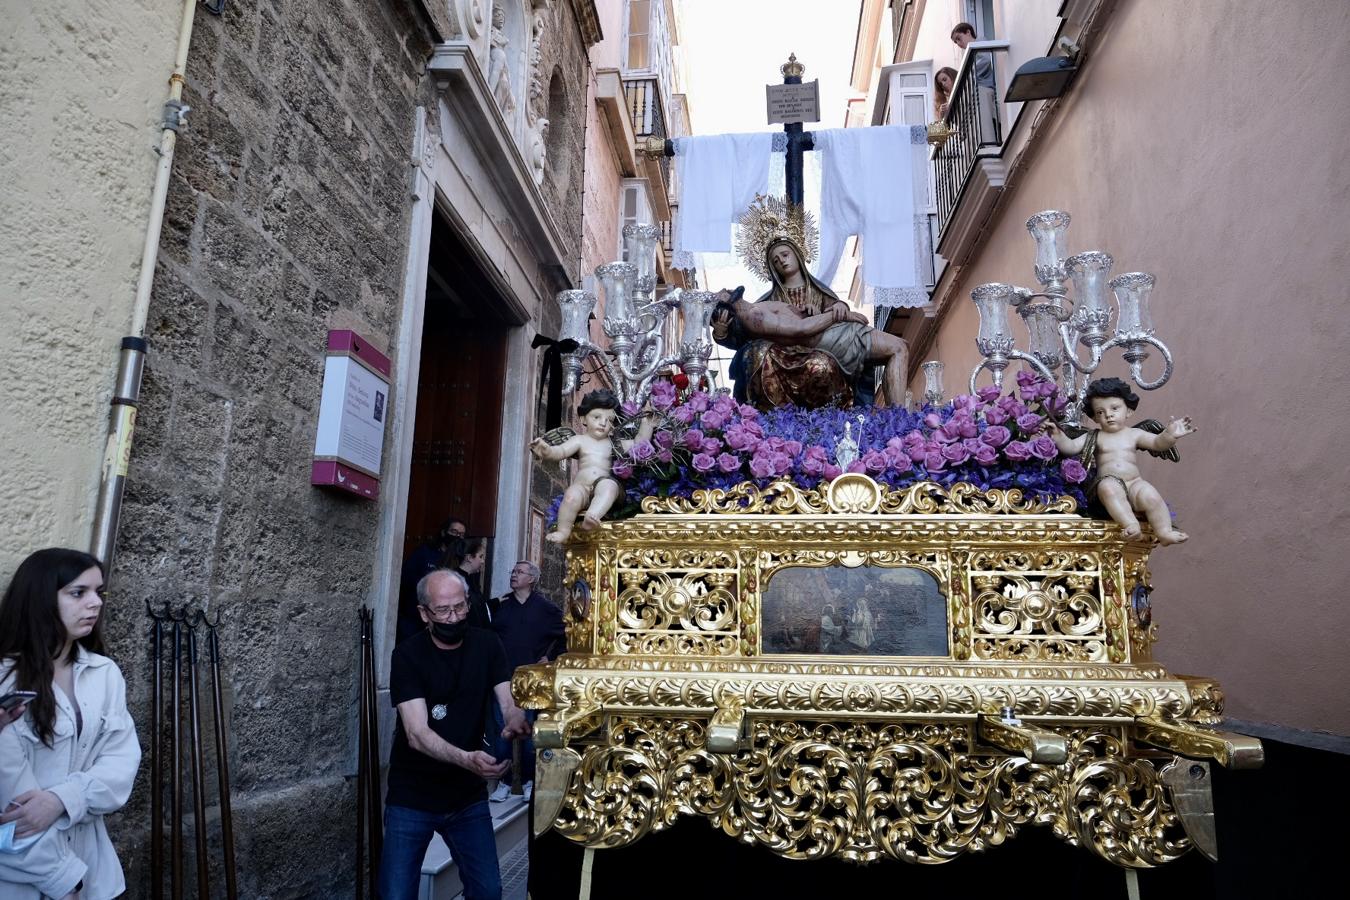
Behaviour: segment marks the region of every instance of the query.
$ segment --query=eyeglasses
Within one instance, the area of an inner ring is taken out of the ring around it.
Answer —
[[[452,606],[442,606],[437,608],[433,608],[428,606],[423,607],[433,619],[440,620],[447,618],[453,615],[457,615],[461,616],[467,613],[468,609],[468,603],[462,603]]]

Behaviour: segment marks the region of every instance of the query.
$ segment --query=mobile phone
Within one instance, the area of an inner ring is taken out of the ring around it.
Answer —
[[[37,698],[37,693],[32,691],[14,691],[0,697],[0,708],[9,711],[23,704],[28,703]]]

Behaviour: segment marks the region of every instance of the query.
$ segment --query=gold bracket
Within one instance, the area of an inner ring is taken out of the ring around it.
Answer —
[[[661,159],[665,154],[665,148],[666,138],[657,136],[648,136],[640,142],[637,151],[640,154],[655,159]]]
[[[1259,739],[1248,736],[1205,728],[1181,721],[1164,719],[1158,716],[1136,717],[1136,740],[1188,757],[1213,760],[1228,769],[1259,769],[1264,764],[1264,750]]]
[[[568,742],[595,729],[599,724],[599,705],[592,703],[581,702],[554,710],[541,712],[534,726],[534,741],[537,749],[560,749],[565,747]]]
[[[1197,849],[1210,860],[1217,862],[1218,858],[1217,841],[1209,763],[1178,756],[1160,771],[1160,778],[1169,790],[1173,806],[1181,820],[1183,827]]]
[[[1066,762],[1068,757],[1067,741],[1062,735],[1023,724],[1007,722],[997,716],[985,714],[978,717],[978,730],[980,738],[1004,750],[1022,755],[1032,762],[1056,765]]]
[[[534,831],[536,838],[551,829],[562,806],[571,783],[572,776],[579,767],[581,760],[580,754],[572,748],[563,747],[558,749],[549,748],[537,751],[535,785],[533,791],[534,815]]]
[[[706,740],[706,747],[711,753],[728,754],[736,752],[741,742],[745,720],[744,701],[739,695],[723,694],[710,720]]]

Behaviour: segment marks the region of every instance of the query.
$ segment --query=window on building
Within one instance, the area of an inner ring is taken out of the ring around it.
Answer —
[[[620,216],[618,242],[618,258],[623,261],[629,261],[623,237],[623,228],[630,224],[649,224],[653,221],[651,207],[647,194],[647,183],[642,180],[632,180],[623,182],[619,207]]]
[[[628,9],[627,70],[645,70],[650,68],[651,22],[651,0],[629,0]]]
[[[993,0],[963,0],[963,7],[965,15],[964,20],[973,25],[977,40],[991,40],[995,38]]]

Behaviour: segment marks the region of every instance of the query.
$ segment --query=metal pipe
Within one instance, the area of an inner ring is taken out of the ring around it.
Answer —
[[[163,615],[157,615],[147,599],[146,608],[153,621],[152,650],[152,691],[150,736],[151,752],[151,900],[163,900],[163,812],[162,757],[162,706],[163,702],[162,679],[163,623],[168,614],[168,606],[166,602]]]
[[[367,827],[366,799],[368,775],[368,737],[367,730],[368,714],[365,684],[367,676],[365,651],[365,610],[363,606],[358,612],[360,643],[360,659],[358,689],[358,731],[357,794],[356,851],[355,891],[357,900],[363,900],[365,892],[365,834]]]
[[[367,751],[368,755],[367,810],[369,825],[369,844],[372,863],[368,872],[371,897],[376,896],[376,875],[382,852],[382,827],[380,813],[380,764],[378,719],[375,683],[375,666],[373,640],[373,611],[367,608],[364,633],[364,647],[366,676],[365,683],[368,725]]]
[[[204,768],[197,683],[197,643],[195,630],[201,619],[200,612],[196,621],[188,623],[188,677],[189,721],[192,744],[191,766],[193,786],[194,816],[194,832],[196,851],[195,865],[199,898],[209,898],[209,860],[206,831]]]
[[[227,900],[237,900],[236,870],[230,792],[230,781],[228,755],[219,666],[219,652],[217,632],[221,619],[218,612],[215,623],[206,620],[212,679],[213,707],[217,763],[219,803],[221,821]]]
[[[150,302],[178,130],[184,126],[188,108],[181,101],[197,0],[184,0],[173,71],[169,79],[169,98],[164,104],[157,167],[133,307],[130,334],[122,340],[116,389],[113,397],[99,491],[97,496],[91,550],[111,576],[122,497],[135,428],[135,411],[139,396],[144,357],[147,346],[144,335]]]
[[[183,900],[183,842],[181,712],[181,657],[182,649],[181,630],[183,616],[181,612],[169,614],[173,622],[172,642],[173,646],[172,685],[172,733],[171,814],[172,818],[171,839],[171,897],[175,900]]]

